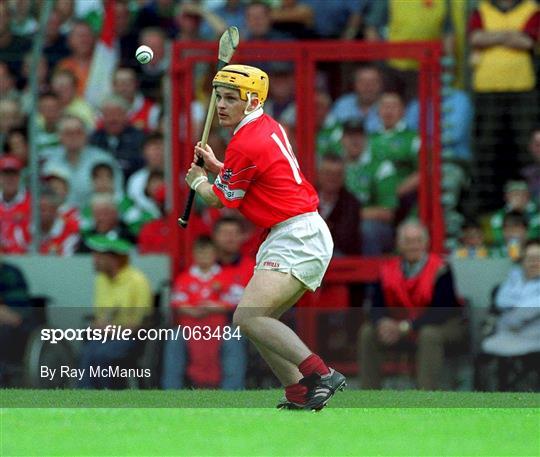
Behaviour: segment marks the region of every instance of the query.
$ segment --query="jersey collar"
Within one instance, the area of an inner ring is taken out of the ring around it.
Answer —
[[[219,265],[215,264],[206,272],[203,272],[199,267],[195,265],[191,266],[189,271],[191,275],[203,281],[207,281],[211,279],[217,274],[221,272],[221,268]]]
[[[243,118],[234,130],[233,135],[237,133],[242,127],[251,122],[257,119],[263,115],[264,113],[262,108],[259,108],[254,111]]]

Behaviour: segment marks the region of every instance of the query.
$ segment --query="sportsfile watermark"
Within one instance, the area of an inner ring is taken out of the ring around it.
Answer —
[[[41,330],[40,335],[41,340],[52,344],[56,344],[63,341],[96,341],[104,344],[111,341],[169,341],[181,339],[188,341],[192,340],[197,341],[223,340],[225,341],[233,339],[241,340],[242,336],[238,327],[224,326],[211,327],[207,325],[199,326],[178,325],[173,328],[145,328],[133,329],[120,325],[114,325],[110,324],[102,328],[91,327],[81,328],[69,328],[65,329],[55,328],[45,328]]]

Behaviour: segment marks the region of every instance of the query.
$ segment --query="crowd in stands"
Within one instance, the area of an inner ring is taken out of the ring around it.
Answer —
[[[229,24],[238,26],[242,41],[339,39],[345,47],[350,40],[389,41],[442,40],[448,64],[448,83],[441,94],[443,182],[453,193],[448,225],[456,214],[460,233],[458,242],[447,244],[455,258],[506,257],[518,262],[529,249],[526,241],[540,236],[540,117],[538,99],[540,8],[535,0],[404,0],[359,0],[337,1],[309,0],[114,0],[114,15],[120,60],[110,77],[111,91],[97,100],[87,94],[92,60],[103,22],[103,8],[91,9],[84,0],[56,1],[46,26],[44,48],[37,70],[37,126],[35,140],[40,185],[37,226],[32,225],[29,122],[32,108],[30,86],[32,40],[38,28],[38,10],[25,0],[0,0],[0,254],[34,253],[64,256],[100,250],[98,244],[119,240],[128,244],[110,249],[124,257],[126,245],[142,254],[170,252],[171,222],[167,209],[164,100],[168,97],[163,83],[170,64],[171,41],[216,40]],[[318,67],[315,94],[316,155],[321,213],[330,227],[335,243],[335,256],[363,255],[377,256],[400,251],[398,225],[426,241],[422,229],[400,224],[418,216],[419,137],[418,64],[404,58],[379,62],[345,63]],[[259,239],[253,229],[228,210],[216,211],[197,203],[192,222],[200,239],[194,246],[194,264],[175,285],[173,305],[178,323],[195,316],[226,316],[227,290],[216,291],[194,315],[189,307],[197,301],[182,288],[192,280],[203,290],[243,253],[252,252]],[[295,145],[295,68],[288,62],[257,62],[270,76],[270,93],[264,109],[281,122]],[[175,139],[195,142],[201,131],[213,68],[202,63],[195,66],[195,100],[190,108],[195,137]],[[371,374],[365,385],[378,385],[376,324],[385,321],[381,312],[361,332],[361,340],[370,353],[362,353],[362,363]],[[164,366],[164,387],[178,387],[187,372],[192,380],[209,368],[179,364],[171,375]],[[422,385],[431,386],[441,361],[426,350],[418,369]],[[224,372],[243,363],[233,348],[214,349],[213,359],[221,358]],[[219,233],[224,216],[240,245],[228,257]],[[151,46],[155,57],[146,65],[139,65],[133,57],[139,44]],[[181,360],[197,347],[180,343],[167,351],[169,359]],[[209,144],[222,155],[227,135],[215,128]],[[217,387],[219,374],[212,373],[199,384]],[[427,332],[424,343],[430,347],[442,337]],[[384,308],[384,293],[377,293],[378,307]],[[395,334],[388,324],[382,333]],[[449,340],[458,334],[449,330]]]
[[[396,0],[336,2],[282,0],[273,2],[230,0],[195,1],[159,0],[137,1],[115,0],[115,27],[120,49],[119,63],[111,76],[111,93],[98,100],[89,97],[87,90],[91,64],[103,19],[103,8],[91,8],[78,1],[57,3],[53,9],[45,30],[45,46],[37,70],[38,95],[36,148],[44,194],[57,194],[55,221],[42,223],[39,253],[68,255],[88,250],[83,240],[94,231],[113,231],[137,243],[144,226],[162,219],[161,230],[165,234],[164,155],[163,78],[170,63],[169,48],[171,40],[215,40],[229,24],[238,25],[243,40],[325,39],[390,41],[442,39],[447,55],[453,57],[450,73],[455,83],[442,92],[444,178],[456,187],[455,206],[463,202],[462,226],[480,224],[490,253],[503,252],[503,216],[510,211],[523,213],[531,236],[535,234],[539,178],[536,84],[533,55],[540,16],[533,0],[481,0],[470,13],[463,2],[425,1],[401,2]],[[332,218],[334,233],[355,227],[357,241],[335,255],[378,255],[393,252],[395,228],[404,218],[417,215],[419,129],[418,70],[415,61],[396,59],[355,65],[349,82],[340,68],[320,69],[317,78],[315,125],[317,129],[316,153],[321,171],[319,187],[323,187],[328,167],[340,168],[336,156],[343,160],[343,192],[324,190],[320,211]],[[0,143],[3,157],[16,160],[1,161],[2,253],[29,253],[35,228],[31,229],[29,183],[30,47],[37,26],[37,12],[26,2],[7,1],[0,2]],[[296,119],[294,66],[286,62],[262,63],[273,81],[265,109],[285,126],[294,145]],[[201,130],[210,68],[205,63],[196,66],[196,99],[191,109],[195,139]],[[525,205],[509,203],[506,188],[523,186],[524,181],[530,194]],[[471,51],[472,93],[463,90],[464,48],[468,45]],[[154,58],[148,65],[135,63],[134,50],[141,42],[153,48]],[[210,217],[199,207],[201,234],[210,234]],[[459,257],[475,255],[463,239],[460,246],[453,245]],[[506,18],[516,24],[513,31],[495,32]],[[159,246],[150,247],[140,240],[139,251],[148,253]],[[335,213],[357,213],[337,222]],[[479,213],[486,217],[471,222],[469,215]],[[519,79],[510,69],[520,64]],[[503,196],[507,205],[490,218],[489,214],[503,206]],[[327,83],[337,75],[340,85]],[[212,137],[224,141],[221,131]],[[39,205],[45,216],[46,205]],[[357,201],[351,206],[349,195]]]

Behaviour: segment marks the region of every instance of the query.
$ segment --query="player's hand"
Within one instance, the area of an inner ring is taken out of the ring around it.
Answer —
[[[384,344],[389,346],[394,344],[400,339],[401,333],[399,329],[399,324],[396,320],[389,318],[384,318],[379,321],[377,328],[377,334],[380,341]]]
[[[207,143],[203,149],[199,141],[195,147],[194,154],[194,163],[201,157],[204,161],[204,168],[209,172],[216,174],[218,174],[223,166],[223,163],[218,160],[217,159],[211,147]]]
[[[193,162],[190,167],[186,176],[185,179],[187,183],[190,187],[194,180],[202,176],[207,176],[207,175],[206,171],[202,168],[203,167],[197,166],[195,162]]]

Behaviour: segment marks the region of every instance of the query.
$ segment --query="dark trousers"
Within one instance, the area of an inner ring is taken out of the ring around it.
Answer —
[[[445,346],[459,343],[465,338],[466,330],[461,318],[452,318],[441,325],[426,325],[419,330],[416,342],[416,364],[417,370],[416,377],[418,388],[425,390],[435,390],[439,388],[441,376],[443,369]],[[375,326],[367,321],[361,328],[359,338],[360,347],[359,348],[361,375],[361,384],[363,389],[380,389],[382,380],[381,369],[385,351],[389,347],[382,344],[378,338]]]
[[[482,211],[489,211],[497,209],[503,206],[503,193],[504,185],[508,180],[517,178],[520,168],[526,164],[529,159],[527,148],[531,131],[537,124],[539,117],[538,94],[535,90],[530,92],[500,93],[476,93],[474,97],[475,105],[474,138],[474,162],[473,183],[471,187],[471,196],[477,204],[477,208]]]
[[[84,344],[81,355],[80,364],[80,368],[85,369],[83,378],[80,382],[80,387],[84,388],[107,389],[121,388],[125,386],[125,380],[112,378],[107,376],[100,376],[90,377],[90,367],[97,367],[106,368],[117,365],[126,359],[135,349],[138,342],[134,341],[113,340],[103,343],[99,341],[89,341]]]

